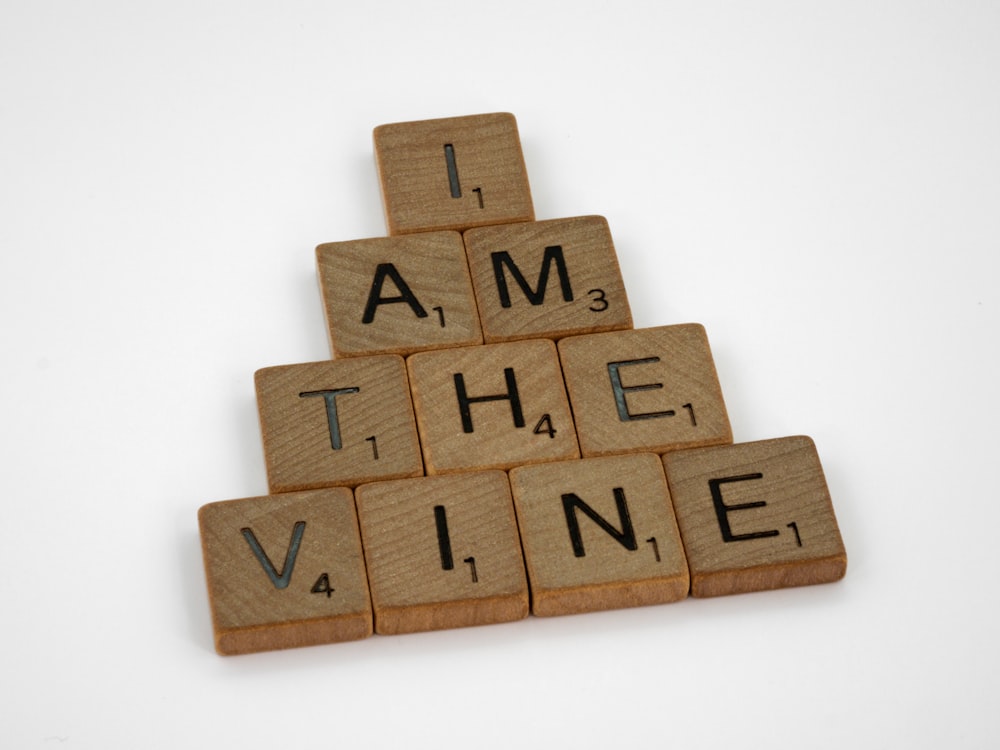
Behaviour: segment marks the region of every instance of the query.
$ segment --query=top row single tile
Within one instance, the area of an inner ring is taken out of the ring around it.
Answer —
[[[474,227],[534,220],[534,213],[527,175],[515,118],[509,112],[380,125],[374,131],[374,148],[389,235],[442,230],[463,230]]]

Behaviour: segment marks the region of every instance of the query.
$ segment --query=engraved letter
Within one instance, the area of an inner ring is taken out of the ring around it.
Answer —
[[[513,368],[504,368],[504,373],[508,393],[495,395],[475,397],[468,397],[463,374],[457,372],[453,376],[464,433],[473,433],[473,427],[470,407],[472,403],[481,402],[506,400],[510,401],[514,425],[517,429],[525,426],[525,422],[521,407],[517,385]]]
[[[300,545],[306,524],[304,521],[299,521],[294,526],[289,546],[286,555],[284,564],[281,573],[277,572],[269,558],[261,546],[250,528],[241,529],[242,534],[248,543],[254,555],[261,564],[272,583],[278,589],[284,589],[289,585]]]
[[[674,416],[675,412],[671,410],[633,414],[629,411],[626,399],[626,391],[634,391],[655,390],[663,387],[663,383],[656,383],[628,386],[624,386],[621,381],[620,367],[659,362],[660,357],[650,357],[650,358],[612,362],[607,364],[608,371],[620,420],[624,422],[635,420]]]
[[[309,397],[322,396],[325,402],[332,449],[337,450],[342,449],[342,442],[340,432],[336,402],[335,398],[339,395],[355,393],[361,390],[357,387],[352,387],[343,389],[303,392],[299,394],[300,398],[305,397]]]
[[[362,324],[369,324],[373,322],[377,306],[384,304],[397,303],[404,303],[409,304],[417,318],[426,318],[428,314],[392,263],[380,263],[376,269],[371,288],[362,319]],[[382,289],[386,277],[390,277],[400,293],[398,296],[382,297]]]
[[[544,301],[551,265],[555,263],[564,302],[573,301],[573,295],[562,249],[559,245],[546,247],[543,258],[536,289],[532,290],[530,286],[508,252],[504,251],[491,253],[491,257],[501,305],[504,308],[510,308],[512,303],[504,269],[505,265],[531,305],[542,305]]]
[[[441,505],[435,505],[434,510],[436,528],[438,537],[441,566],[443,570],[453,570],[454,564],[449,532],[448,527],[445,507]]]
[[[575,557],[582,557],[586,554],[575,510],[579,509],[627,550],[636,551],[638,547],[623,489],[617,486],[613,491],[622,528],[620,532],[575,494],[567,493],[562,495],[565,516]]]
[[[762,501],[743,503],[732,505],[726,505],[722,496],[721,485],[727,483],[761,479],[763,475],[758,473],[721,478],[709,479],[709,485],[717,517],[724,542],[738,541],[778,536],[779,530],[771,530],[739,534],[733,534],[727,514],[734,511],[766,506],[766,502]]]

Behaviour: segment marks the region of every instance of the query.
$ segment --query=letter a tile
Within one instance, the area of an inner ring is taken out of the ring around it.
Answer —
[[[430,477],[366,484],[357,489],[359,516],[371,586],[376,632],[386,635],[513,621],[528,616],[528,590],[507,476],[501,470],[442,477]]]
[[[633,326],[630,309],[607,221],[599,216],[580,217],[476,228],[463,233],[486,343],[541,337],[557,339],[573,334],[629,329]]]
[[[483,343],[482,335],[462,238],[458,232],[432,232],[396,237],[367,239],[324,244],[317,248],[318,271],[332,349],[335,358],[390,353],[405,355],[418,351]]]
[[[594,458],[524,467],[511,470],[510,476],[532,596],[532,612],[536,615],[557,615],[671,602],[687,597],[689,582],[684,554],[660,460],[655,454],[635,454],[626,456]]]
[[[661,453],[682,448],[732,443],[732,434],[713,359],[704,329],[699,323],[569,337],[559,342],[560,357],[583,456],[594,456],[643,451]]]
[[[374,132],[374,148],[389,235],[450,229],[463,230],[470,227],[532,220],[534,216],[529,185],[515,118],[509,112],[380,125]]]
[[[353,497],[350,489],[338,488],[210,503],[200,509],[198,515],[207,583],[217,651],[225,655],[239,654],[360,639],[372,635],[372,613]]]
[[[416,476],[423,474],[419,445],[403,358],[394,354],[264,368],[254,373],[269,488],[272,493],[331,486],[351,486],[375,480]]]
[[[555,347],[551,340],[539,339],[419,353],[410,356],[407,361],[417,421],[427,474],[440,474],[479,469],[508,469],[518,465],[579,457],[579,451],[573,422],[562,379]]]
[[[690,568],[693,596],[706,597],[835,581],[845,576],[847,559],[821,464],[812,439],[799,436],[734,445],[666,453],[663,459]]]

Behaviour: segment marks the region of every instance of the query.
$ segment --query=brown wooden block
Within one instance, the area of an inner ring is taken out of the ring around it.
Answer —
[[[198,515],[208,590],[217,652],[230,655],[359,639],[372,635],[372,611],[353,497],[350,489],[336,488],[212,503],[200,508]]]
[[[555,346],[551,340],[534,340],[425,352],[412,355],[407,359],[414,405],[427,474],[440,474],[477,469],[507,469],[517,465],[579,457],[573,421],[562,380]]]
[[[417,351],[483,343],[482,335],[461,235],[456,232],[432,232],[398,237],[378,238],[323,244],[316,249],[319,276],[332,350],[335,358],[386,353],[406,355]]]
[[[671,602],[686,598],[689,586],[688,571],[659,456],[647,453],[527,466],[510,471],[510,476],[532,596],[532,612],[536,615],[558,615]]]
[[[423,471],[404,361],[397,355],[381,355],[265,368],[254,373],[269,488],[272,493],[331,486],[352,486],[369,481],[422,475]]]
[[[693,596],[706,597],[835,581],[845,576],[847,559],[820,461],[812,439],[799,436],[727,446],[667,453],[663,459],[690,568]]]
[[[533,220],[534,216],[529,185],[515,118],[509,112],[380,125],[374,131],[374,148],[389,235],[448,229],[465,229],[470,227]]]
[[[376,632],[385,635],[504,622],[521,619],[528,615],[528,590],[507,476],[499,470],[442,477],[431,477],[366,484],[357,489],[359,516],[370,581]]]
[[[559,352],[583,456],[593,456],[642,451],[661,453],[680,448],[732,443],[732,434],[713,359],[704,329],[700,324],[686,324],[565,338],[559,342]]]
[[[632,320],[624,285],[607,221],[599,216],[580,217],[475,228],[463,233],[486,343],[543,337],[558,339],[571,334],[630,329]]]

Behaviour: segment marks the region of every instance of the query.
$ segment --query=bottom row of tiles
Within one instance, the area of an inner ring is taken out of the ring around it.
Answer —
[[[512,621],[532,615],[548,616],[672,602],[688,596],[711,596],[834,581],[846,572],[846,555],[815,446],[810,438],[799,436],[743,444],[678,451],[661,456],[645,453],[529,465],[506,471],[495,470],[377,482],[350,488],[331,488],[212,503],[199,509],[199,522],[217,652],[235,654],[359,639],[374,633],[395,634]]]

